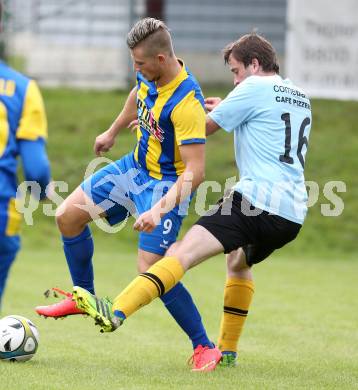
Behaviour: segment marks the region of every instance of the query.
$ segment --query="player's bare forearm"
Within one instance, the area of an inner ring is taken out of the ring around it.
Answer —
[[[213,134],[218,130],[220,129],[220,126],[215,122],[207,115],[206,118],[206,136],[212,135]]]
[[[202,183],[205,177],[205,144],[190,144],[192,145],[179,146],[182,159],[185,165],[185,170],[178,178],[176,182],[162,199],[153,207],[153,211],[157,209],[161,217],[163,216],[188,197]]]
[[[151,233],[160,222],[161,218],[191,195],[205,178],[205,144],[192,144],[192,145],[179,146],[182,159],[186,167],[183,173],[178,178],[175,184],[170,189],[166,195],[162,198],[149,210],[138,217],[133,227],[136,230]]]
[[[209,97],[205,99],[205,107],[208,112],[210,112],[214,110],[214,108],[218,106],[222,100],[220,97]],[[209,115],[207,115],[206,118],[206,135],[208,136],[213,134],[221,127],[211,119]]]
[[[116,137],[121,129],[129,127],[130,123],[137,118],[136,97],[136,93],[137,89],[135,86],[131,91],[123,108],[121,112],[108,130],[97,136],[94,145],[94,151],[97,156],[100,156],[102,152],[108,152],[113,146],[115,142]]]
[[[122,129],[129,127],[130,123],[136,119],[137,119],[137,110],[136,101],[137,87],[134,87],[129,94],[125,104],[121,112],[115,120],[109,129],[110,134],[115,137],[119,132]]]
[[[183,201],[190,196],[193,191],[201,184],[204,179],[204,173],[195,169],[188,167],[178,179],[176,183],[172,186],[168,192],[153,208],[153,213],[161,218]]]

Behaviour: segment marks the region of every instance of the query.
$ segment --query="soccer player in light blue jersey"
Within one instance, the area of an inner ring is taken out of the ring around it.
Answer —
[[[275,52],[271,44],[261,36],[254,33],[244,36],[224,48],[224,58],[234,76],[235,87],[225,99],[215,98],[206,98],[206,106],[209,112],[206,121],[206,131],[209,136],[221,128],[228,132],[233,132],[236,161],[241,178],[230,193],[218,202],[215,210],[200,218],[184,237],[182,241],[171,246],[163,259],[146,271],[153,276],[149,279],[140,274],[113,302],[110,316],[103,316],[93,308],[92,315],[105,331],[114,331],[126,318],[158,296],[158,284],[165,293],[177,284],[188,269],[217,254],[224,252],[227,256],[227,280],[224,296],[224,308],[218,345],[223,355],[222,365],[232,366],[236,364],[237,345],[254,292],[252,266],[266,259],[271,253],[294,239],[299,232],[307,212],[304,167],[311,124],[311,114],[310,103],[305,93],[290,81],[281,78]],[[96,300],[81,289],[76,289],[77,303],[89,308]]]
[[[10,68],[4,62],[0,62],[0,305],[9,271],[12,264],[20,247],[20,233],[21,216],[15,206],[15,201],[17,189],[17,178],[18,156],[22,161],[24,176],[27,181],[36,181],[41,187],[40,199],[45,198],[45,190],[50,178],[50,169],[46,152],[47,124],[44,106],[40,92],[36,82]],[[0,28],[2,6],[0,1]]]

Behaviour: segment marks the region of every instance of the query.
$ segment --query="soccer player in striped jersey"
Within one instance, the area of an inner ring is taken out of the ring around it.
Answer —
[[[25,179],[29,181],[35,181],[40,184],[41,190],[40,198],[45,198],[45,190],[50,178],[50,172],[45,143],[47,136],[47,123],[44,106],[40,92],[36,82],[10,68],[4,62],[0,62],[0,306],[10,268],[20,247],[20,238],[19,234],[21,221],[21,216],[15,206],[15,201],[17,189],[17,175],[18,157],[21,157]],[[2,6],[0,1],[0,27]]]
[[[62,234],[64,250],[74,286],[80,286],[94,294],[94,282],[92,262],[93,243],[88,223],[94,219],[93,215],[106,218],[111,226],[125,220],[130,213],[137,218],[134,227],[140,226],[138,256],[138,270],[145,273],[148,268],[162,258],[169,246],[175,241],[183,219],[183,210],[187,205],[192,193],[203,180],[205,168],[205,118],[204,101],[199,85],[182,61],[175,56],[169,31],[163,22],[152,18],[146,18],[136,23],[128,34],[127,40],[137,77],[137,84],[130,93],[122,111],[109,129],[96,138],[94,148],[97,155],[107,151],[114,145],[116,136],[134,120],[138,120],[137,141],[134,151],[98,171],[78,187],[64,202],[58,210],[57,223]],[[167,309],[190,338],[194,349],[194,370],[204,370],[211,361],[217,362],[221,356],[220,352],[208,339],[198,311],[190,295],[181,283],[161,298]],[[36,307],[37,313],[47,317],[60,317],[83,313],[68,295],[65,300],[53,305]],[[84,208],[92,205],[91,211]]]
[[[253,33],[242,37],[225,48],[224,57],[233,74],[235,87],[224,100],[217,98],[206,98],[206,106],[209,112],[206,121],[206,132],[208,136],[221,128],[228,132],[234,132],[234,143],[237,166],[240,172],[240,180],[233,188],[232,193],[220,200],[214,210],[201,217],[180,242],[175,243],[167,252],[165,257],[141,274],[118,295],[114,301],[100,299],[79,287],[74,288],[73,294],[79,307],[83,308],[102,327],[102,331],[114,331],[131,315],[156,297],[166,293],[181,280],[186,271],[213,256],[223,252],[227,255],[228,277],[225,289],[223,315],[218,345],[223,355],[222,365],[234,366],[236,362],[237,346],[249,309],[254,291],[252,266],[264,260],[273,252],[295,239],[301,228],[307,212],[307,196],[304,177],[304,167],[312,118],[310,102],[304,92],[289,80],[280,78],[276,54],[271,44],[261,36]],[[101,304],[108,307],[105,312],[96,308]]]

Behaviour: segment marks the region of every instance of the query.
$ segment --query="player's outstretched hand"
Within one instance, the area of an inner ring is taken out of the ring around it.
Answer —
[[[159,222],[161,220],[157,221],[155,221],[159,218],[155,218],[153,214],[152,210],[148,210],[139,216],[133,226],[133,230],[141,231],[149,233],[153,231]]]
[[[222,99],[219,97],[209,97],[205,99],[205,107],[208,112],[210,112],[220,103]]]
[[[96,137],[94,145],[94,151],[97,156],[101,156],[102,151],[103,152],[107,152],[111,149],[115,142],[115,138],[112,133],[108,130]]]

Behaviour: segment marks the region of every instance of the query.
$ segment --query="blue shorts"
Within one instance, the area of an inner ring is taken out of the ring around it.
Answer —
[[[161,181],[150,177],[147,172],[142,169],[135,160],[132,152],[122,158],[108,165],[96,172],[82,183],[81,187],[94,203],[103,209],[106,213],[106,218],[109,224],[112,226],[123,221],[131,215],[137,217],[144,212],[149,210],[159,199],[163,197],[168,190],[175,182],[175,180]],[[190,200],[190,198],[168,213],[163,217],[161,222],[151,233],[139,232],[139,248],[146,251],[160,255],[164,255],[166,251],[173,242],[175,242],[184,217],[186,215]]]

